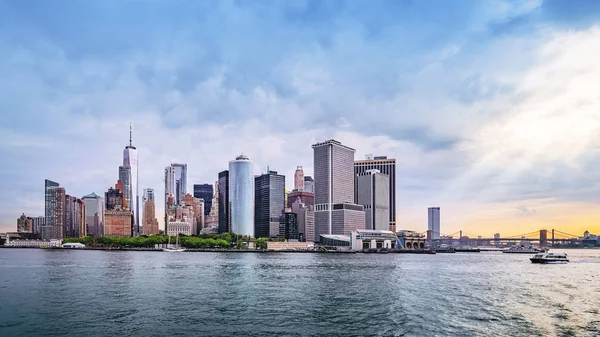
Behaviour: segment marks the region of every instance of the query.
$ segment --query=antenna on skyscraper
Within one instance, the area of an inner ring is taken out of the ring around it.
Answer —
[[[132,146],[132,126],[130,121],[130,146]]]

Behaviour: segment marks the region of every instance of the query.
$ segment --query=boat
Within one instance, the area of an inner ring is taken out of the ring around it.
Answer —
[[[565,263],[569,262],[568,258],[566,253],[539,253],[534,256],[535,257],[530,258],[531,262],[534,263],[546,264],[547,263]]]
[[[442,245],[440,246],[435,248],[435,252],[438,253],[454,253],[456,252],[454,248],[450,246],[446,245]]]
[[[525,254],[535,254],[542,253],[545,251],[544,250],[533,247],[515,246],[509,248],[502,251],[502,253],[506,253]]]
[[[185,249],[180,247],[179,244],[179,236],[177,235],[176,239],[176,243],[174,247],[171,246],[170,241],[170,237],[169,235],[167,247],[162,249],[163,251],[168,252],[181,252],[185,251]]]
[[[471,252],[476,253],[474,252],[479,252],[482,251],[478,248],[466,247],[460,247],[455,249],[456,252]]]

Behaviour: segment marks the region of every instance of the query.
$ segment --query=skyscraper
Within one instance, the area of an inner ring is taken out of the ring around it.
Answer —
[[[86,214],[85,205],[82,200],[72,196],[66,194],[65,199],[65,224],[63,228],[63,237],[68,238],[78,238],[86,236],[85,215]]]
[[[187,164],[172,163],[171,165],[165,168],[165,196],[164,219],[165,227],[168,222],[167,215],[169,208],[169,197],[172,196],[173,200],[171,207],[176,206],[183,206],[183,198],[187,191]]]
[[[150,188],[145,188],[143,194],[143,208],[144,210],[142,218],[142,233],[145,235],[154,235],[159,234],[158,222],[155,215],[155,201],[154,190]]]
[[[53,229],[55,228],[56,196],[56,190],[59,186],[59,184],[53,181],[46,179],[45,182],[45,223],[41,229],[41,235],[42,239],[53,239]],[[60,232],[62,233],[62,228]]]
[[[218,207],[218,232],[220,233],[231,232],[230,202],[229,197],[229,171],[225,170],[218,174],[218,196],[219,200]]]
[[[353,203],[354,199],[354,149],[343,145],[334,139],[312,145],[314,152],[315,207],[315,240],[319,241],[322,234],[349,235],[353,229],[365,229],[365,214],[362,206]]]
[[[231,224],[231,231],[238,235],[247,235],[253,237],[255,236],[254,229],[254,178],[252,162],[245,155],[239,155],[236,159],[229,162],[229,196]]]
[[[275,237],[279,236],[280,218],[285,207],[284,202],[285,180],[285,176],[279,174],[275,171],[270,171],[267,173],[255,177],[255,193],[254,224],[254,230],[256,238],[263,237]]]
[[[134,212],[132,200],[133,198],[131,182],[132,182],[131,167],[127,165],[128,166],[119,166],[119,180],[122,182],[124,191],[123,190],[124,197],[127,201],[128,207]]]
[[[298,199],[292,203],[291,207],[291,211],[297,215],[299,238],[300,241],[315,241],[314,234],[314,206],[305,204]]]
[[[304,173],[302,167],[303,166],[297,166],[297,168],[294,174],[294,189],[298,191],[304,191]]]
[[[133,233],[132,232],[134,216],[127,206],[127,201],[123,193],[124,188],[122,183],[119,179],[113,190],[112,186],[105,194],[106,206],[104,213],[104,231],[103,235],[106,237],[131,237]]]
[[[123,168],[129,168],[130,176],[128,183],[126,183],[120,178],[125,186],[124,185],[126,196],[125,194],[130,210],[134,213],[133,231],[133,235],[139,235],[139,227],[140,219],[139,214],[140,207],[139,202],[138,159],[138,153],[136,148],[132,144],[132,136],[131,123],[130,126],[130,134],[129,145],[124,148],[123,155]]]
[[[305,192],[314,193],[314,181],[312,177],[310,176],[304,176],[304,190]]]
[[[381,230],[389,230],[389,176],[381,173],[377,170],[372,169],[360,174],[357,178],[357,189],[356,193],[358,197],[357,203],[363,206],[366,214],[366,229]]]
[[[95,237],[100,237],[103,235],[104,209],[105,207],[103,198],[93,193],[86,195],[82,198],[86,208],[86,215],[85,222],[86,228],[88,235]]]
[[[429,208],[428,209],[428,230],[431,231],[431,238],[434,240],[439,240],[440,238],[440,207],[431,207]]]
[[[205,217],[209,215],[212,209],[212,203],[214,191],[213,190],[213,186],[210,184],[193,184],[193,197],[195,198],[204,199],[204,215]]]
[[[358,176],[368,170],[376,169],[380,171],[381,173],[389,176],[389,231],[396,231],[396,159],[389,159],[385,156],[377,156],[367,155],[365,160],[358,160],[354,162],[354,173],[355,187],[357,184]],[[358,198],[357,191],[355,191],[355,202],[358,203]]]

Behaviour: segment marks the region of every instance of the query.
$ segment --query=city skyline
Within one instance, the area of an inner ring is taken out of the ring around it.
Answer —
[[[282,4],[268,8],[220,3],[181,10],[170,4],[149,4],[145,10],[126,3],[108,32],[103,31],[104,13],[116,10],[100,2],[69,9],[71,22],[62,13],[44,20],[35,20],[43,12],[66,10],[63,4],[42,4],[33,10],[17,2],[0,3],[0,17],[7,27],[0,35],[5,89],[0,96],[7,112],[0,125],[4,139],[0,155],[9,163],[1,175],[4,188],[0,194],[0,232],[14,231],[16,219],[23,213],[30,217],[44,216],[44,178],[57,182],[77,199],[92,193],[102,196],[115,181],[130,121],[136,133],[135,145],[139,153],[139,191],[152,187],[156,192],[156,213],[162,229],[164,168],[172,163],[188,164],[187,191],[195,184],[213,184],[230,159],[243,152],[254,161],[254,174],[265,173],[268,167],[286,176],[286,188],[292,191],[296,166],[302,166],[306,176],[313,176],[311,143],[333,138],[356,149],[355,161],[370,153],[397,158],[396,229],[427,230],[427,208],[434,204],[444,209],[440,232],[451,233],[461,230],[481,234],[505,233],[510,234],[556,228],[572,233],[600,232],[600,216],[594,211],[600,201],[600,174],[595,168],[600,159],[600,107],[592,84],[600,79],[600,67],[593,56],[600,50],[600,29],[594,20],[599,10],[581,7],[582,2],[569,2],[569,6],[539,1],[512,3],[499,1],[456,6],[439,2],[440,11],[430,11],[431,5],[413,3],[407,12],[427,14],[422,22],[385,15],[402,11],[350,2],[307,7]],[[125,16],[147,18],[134,31]],[[200,11],[208,12],[214,20],[184,14]],[[267,44],[262,37],[265,31],[277,32]],[[245,21],[240,25],[227,25],[242,16]],[[243,42],[238,39],[242,32],[248,36]]]

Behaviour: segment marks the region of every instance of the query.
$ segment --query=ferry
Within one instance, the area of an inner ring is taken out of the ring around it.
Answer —
[[[533,262],[531,263],[539,263],[543,264],[548,263],[565,263],[569,262],[568,258],[566,253],[540,253],[529,259]]]
[[[503,253],[530,254],[535,254],[542,253],[545,251],[540,249],[532,247],[514,246],[510,248],[502,251]]]

